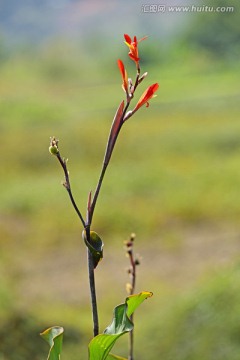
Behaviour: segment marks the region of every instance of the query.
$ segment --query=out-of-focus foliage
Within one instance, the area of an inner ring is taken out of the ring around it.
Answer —
[[[239,25],[240,21],[239,2],[238,0],[232,0],[228,2],[224,0],[208,0],[210,1],[200,3],[194,7],[200,9],[195,13],[191,13],[192,21],[190,21],[183,39],[186,47],[191,47],[196,51],[204,50],[209,53],[220,59],[236,60],[239,59],[240,45],[239,38],[240,40],[240,29]],[[202,10],[207,6],[209,10]],[[219,7],[219,11],[215,10]]]
[[[159,309],[159,313],[156,319],[152,318],[152,322],[148,324],[149,328],[153,335],[148,346],[152,349],[152,355],[150,352],[148,358],[150,360],[160,359],[169,360],[175,359],[182,360],[213,360],[220,360],[227,359],[236,360],[239,358],[240,346],[239,338],[240,330],[240,265],[238,261],[235,265],[221,271],[200,285],[198,289],[193,290],[192,292],[177,299],[173,297],[165,309]]]
[[[18,313],[14,311],[9,314],[7,319],[1,319],[0,336],[0,359],[15,360],[23,360],[27,359],[38,360],[44,357],[44,351],[45,347],[39,335],[40,330],[39,325],[34,318],[25,313]]]

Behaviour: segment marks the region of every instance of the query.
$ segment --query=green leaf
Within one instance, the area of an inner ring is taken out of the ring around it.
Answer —
[[[103,256],[103,248],[104,244],[99,235],[94,231],[90,231],[90,238],[89,242],[86,235],[86,231],[84,230],[82,234],[83,240],[84,240],[86,245],[90,251],[93,256],[93,260],[94,268],[96,268],[100,260],[102,260]]]
[[[133,324],[130,320],[129,317],[144,300],[152,296],[152,292],[141,292],[141,293],[127,297],[124,304],[120,304],[114,309],[114,313],[112,323],[105,329],[104,334],[101,334],[93,338],[89,345],[89,360],[110,360],[109,356],[112,356],[112,359],[117,359],[115,355],[108,355],[112,348],[119,337],[133,329]]]
[[[128,304],[127,311],[127,315],[130,317],[139,305],[146,299],[152,296],[154,294],[151,292],[140,292],[142,293],[132,295],[127,298],[127,306]]]
[[[126,360],[128,359],[115,355],[110,353],[110,355],[109,353],[106,359],[107,360]]]
[[[63,334],[64,330],[62,327],[58,326],[54,326],[46,330],[42,333],[39,335],[49,344],[50,348],[47,360],[60,360],[60,356],[62,347]]]
[[[114,314],[112,323],[105,329],[104,334],[111,334],[109,335],[121,334],[124,332],[128,332],[132,330],[133,328],[133,324],[127,315],[127,306],[126,301],[125,303],[117,306],[114,310]]]

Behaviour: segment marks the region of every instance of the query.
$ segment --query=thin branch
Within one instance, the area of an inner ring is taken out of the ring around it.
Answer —
[[[140,67],[139,62],[137,68],[137,73],[135,82],[134,87],[134,93],[139,83],[140,71]]]
[[[61,156],[59,151],[58,150],[57,157],[57,158],[61,165],[63,169],[65,177],[65,181],[63,184],[63,185],[66,189],[68,193],[72,204],[77,214],[81,221],[84,228],[85,228],[86,225],[81,213],[74,199],[71,189],[69,174],[67,167],[67,161],[63,158]]]
[[[50,142],[49,151],[52,155],[56,156],[64,172],[65,177],[65,181],[63,184],[63,185],[66,189],[68,193],[72,204],[77,214],[81,221],[84,228],[86,227],[86,226],[85,222],[77,205],[74,199],[71,189],[69,174],[67,167],[67,160],[61,157],[61,156],[58,145],[59,141],[60,140],[56,139],[54,136],[50,138]]]
[[[100,175],[95,192],[93,198],[90,208],[89,213],[88,219],[89,223],[88,225],[90,226],[91,225],[94,212],[96,204],[99,194],[102,184],[107,167],[108,164],[103,163],[102,169]]]
[[[131,234],[130,238],[129,240],[125,242],[127,255],[129,257],[130,265],[129,270],[128,268],[128,273],[130,277],[130,283],[127,283],[127,290],[129,294],[129,295],[133,295],[135,291],[136,281],[136,266],[140,264],[139,259],[134,256],[133,247],[135,236],[135,234]],[[132,329],[129,334],[129,351],[128,360],[134,360],[134,332]],[[134,318],[133,314],[130,316],[130,320],[133,322]]]

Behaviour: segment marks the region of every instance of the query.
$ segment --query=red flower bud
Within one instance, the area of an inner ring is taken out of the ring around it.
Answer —
[[[124,91],[128,94],[128,77],[127,72],[122,61],[119,58],[118,62],[118,66],[122,77],[123,82],[122,87]]]

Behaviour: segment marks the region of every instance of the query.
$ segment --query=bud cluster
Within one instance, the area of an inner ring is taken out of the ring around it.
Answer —
[[[126,251],[126,256],[129,257],[130,263],[130,265],[128,269],[127,270],[128,275],[130,276],[131,282],[132,283],[128,282],[126,285],[126,290],[129,295],[131,295],[134,291],[135,284],[136,278],[136,266],[139,265],[140,265],[140,257],[138,256],[134,256],[133,248],[134,242],[136,235],[135,233],[132,233],[130,236],[129,240],[125,241],[124,243]]]
[[[59,154],[59,150],[58,145],[59,140],[58,139],[57,140],[54,136],[50,138],[50,141],[49,152],[53,155],[57,156]]]

